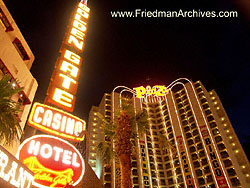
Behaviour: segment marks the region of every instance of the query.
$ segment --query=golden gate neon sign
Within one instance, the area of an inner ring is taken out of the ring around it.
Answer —
[[[25,140],[18,149],[17,154],[17,158],[27,166],[34,174],[34,181],[31,183],[37,187],[47,188],[54,187],[60,188],[65,186],[66,184],[71,183],[75,186],[80,182],[82,178],[84,173],[85,167],[84,161],[81,155],[75,147],[67,142],[61,139],[57,138],[53,136],[43,135],[37,135]]]
[[[90,10],[87,6],[82,3],[79,3],[78,7],[68,34],[67,34],[60,51],[61,52],[61,56],[57,61],[55,70],[52,76],[51,80],[45,101],[45,103],[55,105],[67,111],[71,112],[73,111],[76,98],[75,96],[77,89],[81,63],[82,59],[78,54],[83,52],[84,45],[84,41],[87,29],[87,22],[89,15]]]
[[[164,86],[160,85],[156,85],[151,88],[151,86],[148,86],[145,88],[142,86],[139,87],[133,88],[136,92],[136,97],[138,98],[142,98],[151,96],[162,97],[169,93],[169,89],[168,89]]]
[[[86,122],[77,117],[58,109],[42,104],[38,103],[34,103],[28,120],[28,124],[44,132],[58,136],[62,138],[68,139],[72,141],[83,141],[84,139],[83,131],[86,129]]]

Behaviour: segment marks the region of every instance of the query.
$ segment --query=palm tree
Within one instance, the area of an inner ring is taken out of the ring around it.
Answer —
[[[5,75],[0,81],[0,139],[4,141],[2,142],[5,144],[10,145],[14,139],[14,138],[18,136],[18,131],[22,132],[21,131],[21,129],[17,115],[18,113],[21,109],[21,104],[11,99],[13,95],[20,92],[24,88],[14,88],[13,86],[15,83],[15,81],[11,81],[11,76],[9,75]]]
[[[104,163],[110,163],[112,159],[116,157],[119,159],[121,172],[121,188],[132,188],[131,175],[131,157],[134,143],[131,141],[134,140],[138,137],[138,133],[140,134],[144,132],[148,127],[148,117],[146,111],[138,112],[140,113],[135,114],[134,109],[130,100],[122,100],[122,106],[119,112],[115,115],[114,122],[107,119],[103,118],[103,116],[99,114],[99,116],[102,122],[102,126],[105,139],[97,145],[97,151]],[[115,150],[113,152],[112,142],[115,146]]]

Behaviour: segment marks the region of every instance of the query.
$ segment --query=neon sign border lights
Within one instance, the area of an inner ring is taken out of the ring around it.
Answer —
[[[48,137],[53,139],[58,140],[68,145],[72,148],[73,148],[75,152],[79,155],[81,162],[82,168],[82,172],[77,181],[73,183],[73,186],[76,186],[82,179],[85,172],[85,165],[84,160],[82,156],[79,151],[74,147],[76,146],[74,146],[68,142],[60,138],[54,136],[48,135],[37,135],[33,136],[23,141],[23,143],[19,146],[16,154],[16,157],[19,161],[19,156],[20,152],[24,146],[25,144],[34,139],[44,137],[44,139],[48,138]],[[33,185],[38,187],[41,188],[50,188],[50,187],[42,185],[33,181],[32,183]],[[53,187],[56,188],[63,188],[61,187]]]

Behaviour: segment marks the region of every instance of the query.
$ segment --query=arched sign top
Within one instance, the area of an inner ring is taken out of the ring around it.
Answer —
[[[16,157],[34,173],[34,178],[33,185],[37,187],[44,188],[48,188],[52,187],[57,188],[63,188],[66,184],[70,183],[74,186],[78,184],[82,180],[85,169],[84,161],[81,155],[77,149],[73,145],[62,139],[53,136],[45,135],[37,135],[31,137],[27,139],[22,143],[18,149]]]

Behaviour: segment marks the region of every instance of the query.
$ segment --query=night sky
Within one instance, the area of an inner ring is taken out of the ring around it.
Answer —
[[[152,1],[142,0],[127,1],[123,0],[89,0],[88,5],[91,10],[87,36],[85,43],[85,50],[82,56],[83,60],[74,114],[87,121],[89,111],[92,105],[98,105],[105,92],[111,92],[117,85],[124,85],[131,88],[143,85],[154,85],[159,84],[168,85],[177,78],[186,77],[195,81],[200,80],[208,90],[215,89],[221,99],[224,106],[239,138],[242,143],[250,141],[250,118],[249,114],[250,78],[250,70],[249,66],[250,58],[250,4],[248,0],[204,0],[200,2],[196,0],[156,0]],[[35,101],[43,102],[55,62],[59,54],[59,49],[71,17],[79,1],[71,0],[4,0],[6,5],[34,54],[36,59],[31,70],[39,85]],[[239,18],[112,18],[109,11],[134,11],[135,9],[164,11],[173,10],[197,10],[208,11],[235,10],[239,13]]]

